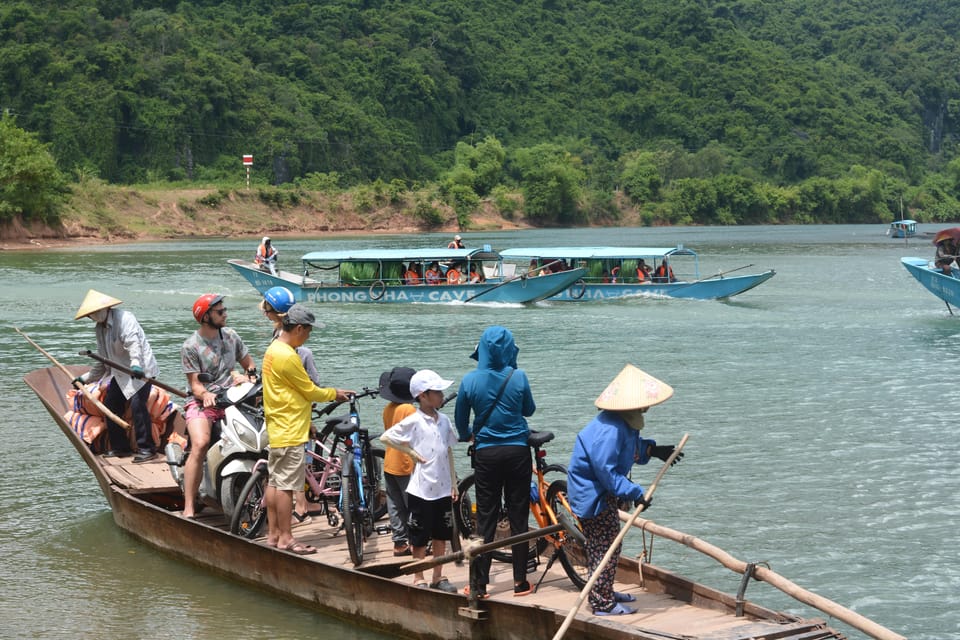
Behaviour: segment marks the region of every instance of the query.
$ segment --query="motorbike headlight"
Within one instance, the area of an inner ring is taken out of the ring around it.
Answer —
[[[258,432],[245,423],[238,420],[234,420],[233,425],[239,439],[243,445],[252,450],[256,450],[260,447]]]

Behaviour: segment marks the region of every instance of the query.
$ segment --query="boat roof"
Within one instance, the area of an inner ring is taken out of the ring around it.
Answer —
[[[891,222],[891,226],[912,225],[916,225],[917,221],[909,219],[902,220]]]
[[[697,255],[692,251],[681,246],[674,247],[658,248],[648,247],[613,247],[607,246],[585,247],[556,247],[512,248],[500,252],[504,258],[562,258],[585,259],[622,259],[656,257],[661,257],[671,255]]]
[[[424,260],[428,261],[453,260],[501,260],[500,254],[485,247],[469,249],[430,248],[394,249],[358,249],[310,252],[302,256],[302,262],[364,262],[395,261]]]

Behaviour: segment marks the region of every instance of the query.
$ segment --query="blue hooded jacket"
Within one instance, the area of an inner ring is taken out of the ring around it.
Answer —
[[[572,511],[580,518],[594,518],[606,509],[608,496],[634,501],[642,498],[645,489],[626,478],[634,464],[646,464],[650,459],[647,446],[656,446],[655,440],[641,438],[639,431],[632,428],[614,411],[601,411],[577,436],[568,469],[568,500]]]
[[[484,331],[473,357],[478,361],[477,368],[464,376],[459,387],[455,409],[455,424],[461,441],[466,441],[473,437],[477,419],[483,416],[496,397],[507,376],[513,371],[499,400],[486,422],[475,436],[475,448],[493,446],[527,446],[529,428],[525,417],[533,415],[536,407],[525,371],[516,368],[518,350],[511,332],[503,326],[491,326]]]

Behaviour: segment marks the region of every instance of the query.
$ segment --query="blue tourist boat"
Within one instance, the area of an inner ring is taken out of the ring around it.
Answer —
[[[892,238],[909,238],[915,236],[917,233],[917,221],[907,219],[891,222],[887,230],[887,235]]]
[[[679,245],[670,248],[622,247],[570,247],[514,248],[500,252],[504,258],[517,260],[540,272],[561,272],[573,268],[586,269],[586,275],[554,296],[549,300],[572,301],[585,301],[643,297],[688,298],[705,300],[728,298],[742,293],[759,285],[775,275],[774,269],[755,274],[728,276],[732,273],[753,265],[747,265],[704,277],[699,274],[699,258],[696,252]]]
[[[926,259],[915,257],[903,257],[901,261],[903,265],[912,276],[932,294],[946,302],[949,308],[950,303],[960,309],[960,280],[951,273],[945,273]]]
[[[523,272],[488,246],[477,249],[426,248],[422,249],[372,249],[311,252],[303,255],[301,273],[280,270],[274,275],[251,262],[233,259],[227,261],[261,293],[274,286],[285,286],[291,290],[298,301],[322,303],[504,303],[521,304],[539,301],[563,291],[585,276],[586,269],[576,269],[540,277]]]

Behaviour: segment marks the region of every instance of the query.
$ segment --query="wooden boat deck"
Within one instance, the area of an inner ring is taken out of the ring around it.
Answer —
[[[511,565],[495,561],[491,567],[490,599],[479,602],[479,611],[469,611],[466,596],[413,587],[413,576],[400,574],[401,567],[414,559],[393,556],[390,533],[380,533],[367,539],[362,566],[352,567],[345,536],[329,526],[323,514],[294,529],[295,537],[318,548],[318,553],[304,556],[266,546],[265,539],[247,540],[229,534],[227,520],[218,510],[208,507],[191,521],[179,515],[183,500],[162,457],[136,465],[130,457],[105,459],[91,452],[61,417],[66,409],[64,393],[70,382],[62,372],[43,368],[25,378],[98,479],[119,526],[147,544],[215,572],[270,591],[329,614],[349,618],[404,637],[429,638],[469,638],[475,640],[527,640],[553,637],[580,594],[557,563],[552,566],[535,594],[513,597]],[[634,638],[653,640],[788,640],[844,639],[842,635],[819,619],[802,619],[768,610],[750,602],[742,603],[744,616],[737,617],[735,598],[653,566],[621,557],[615,589],[636,595],[636,614],[598,618],[584,603],[564,636],[566,640],[615,640]],[[461,565],[445,564],[443,574],[460,589],[469,582],[468,563]],[[537,571],[527,576],[532,585],[538,581],[547,564],[544,556]]]

